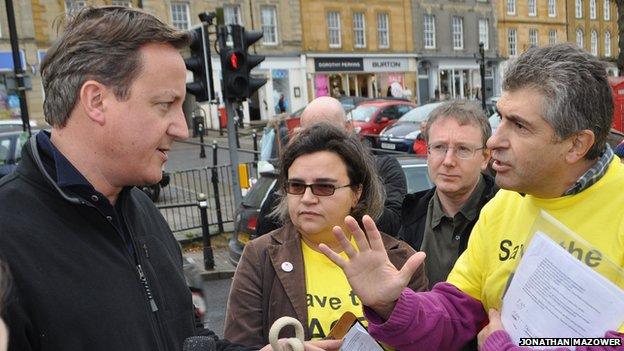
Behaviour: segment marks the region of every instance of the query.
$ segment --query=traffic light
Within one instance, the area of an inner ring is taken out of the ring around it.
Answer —
[[[221,60],[223,83],[223,96],[227,99],[242,99],[250,97],[253,93],[266,83],[266,79],[252,78],[250,75],[251,70],[262,62],[266,57],[258,55],[252,55],[247,52],[249,47],[263,36],[262,32],[256,31],[245,32],[245,28],[237,25],[231,25],[227,27],[222,27],[220,36],[221,50],[220,56]]]
[[[208,39],[207,26],[202,25],[190,31],[192,39],[190,47],[191,57],[185,59],[185,64],[187,69],[193,72],[194,81],[186,84],[187,93],[194,95],[197,102],[203,102],[211,99],[209,90],[211,82],[209,71],[210,71],[210,44]]]
[[[246,32],[243,27],[243,46],[247,60],[247,64],[246,68],[249,81],[247,97],[251,97],[251,95],[266,83],[268,79],[262,78],[255,78],[251,77],[251,70],[265,60],[265,56],[257,55],[253,55],[247,52],[250,46],[252,45],[263,37],[263,33],[260,31],[250,31]]]

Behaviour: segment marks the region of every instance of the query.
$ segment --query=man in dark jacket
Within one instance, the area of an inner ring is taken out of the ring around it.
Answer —
[[[492,177],[480,173],[486,169],[490,156],[485,144],[491,133],[490,125],[482,110],[476,104],[464,101],[452,101],[439,106],[430,115],[424,135],[428,144],[428,169],[430,178],[437,187],[405,196],[402,208],[400,237],[415,249],[427,253],[426,264],[430,288],[437,282],[444,281],[460,254],[465,250],[470,233],[479,216],[480,209],[494,196],[497,190]]]
[[[400,228],[400,217],[402,201],[407,192],[406,180],[400,164],[394,157],[383,155],[375,156],[376,169],[384,184],[386,196],[383,213],[376,222],[378,230],[389,235],[396,236]],[[353,127],[351,121],[347,120],[343,107],[337,99],[330,97],[319,97],[308,104],[301,116],[300,124],[303,129],[321,122],[329,123],[351,131]],[[278,219],[270,215],[279,201],[277,191],[274,187],[269,193],[261,208],[256,229],[256,235],[260,236],[283,226]]]

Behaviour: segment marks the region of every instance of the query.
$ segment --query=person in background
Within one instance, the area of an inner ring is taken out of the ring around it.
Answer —
[[[457,100],[444,103],[431,112],[426,129],[423,133],[427,138],[429,154],[427,160],[429,177],[435,185],[434,188],[407,195],[404,200],[402,210],[402,223],[399,237],[415,249],[426,253],[427,275],[431,289],[438,282],[445,281],[459,255],[466,249],[470,233],[478,218],[481,209],[496,193],[497,189],[492,178],[481,173],[488,165],[490,153],[485,145],[491,134],[491,128],[483,111],[477,104],[463,100]]]
[[[278,103],[278,107],[279,113],[285,113],[286,111],[286,103],[284,94],[280,94],[280,97]]]
[[[304,129],[292,139],[280,161],[280,170],[278,182],[279,204],[275,210],[284,226],[246,244],[232,282],[226,315],[224,336],[228,339],[247,346],[256,347],[266,344],[270,327],[280,317],[289,316],[299,320],[304,327],[306,340],[317,340],[326,337],[335,321],[348,310],[363,320],[362,304],[354,295],[343,273],[318,250],[318,244],[323,243],[338,250],[339,244],[332,235],[332,229],[341,224],[346,215],[361,217],[366,213],[376,219],[383,211],[383,189],[374,167],[372,157],[357,137],[328,123],[316,124]],[[383,249],[398,270],[415,251],[406,244],[382,233]],[[408,281],[409,288],[419,292],[427,288],[427,281],[422,266]]]
[[[423,121],[420,125],[420,132],[417,136],[414,142],[412,150],[414,154],[421,156],[427,155],[428,152],[427,149],[426,133],[427,121]]]
[[[397,236],[400,226],[400,214],[402,201],[407,191],[405,175],[398,161],[394,157],[385,155],[374,156],[374,162],[377,173],[381,178],[385,191],[385,200],[382,213],[376,222],[380,230],[387,234]],[[300,125],[301,129],[305,129],[322,122],[328,123],[344,130],[349,133],[353,133],[353,125],[347,118],[340,102],[332,97],[319,97],[308,104],[301,116]],[[273,188],[262,205],[259,213],[256,231],[256,236],[260,236],[283,226],[279,219],[270,215],[277,204],[276,188]]]
[[[494,135],[488,139],[487,145],[494,160],[495,180],[501,189],[493,199],[484,206],[472,232],[466,249],[457,261],[446,281],[436,284],[430,292],[416,293],[404,287],[408,279],[424,260],[424,253],[414,254],[400,271],[392,266],[380,244],[380,237],[372,220],[367,217],[362,221],[367,235],[352,217],[345,220],[347,231],[357,239],[359,251],[351,245],[338,226],[334,233],[349,258],[345,259],[323,243],[318,248],[341,268],[364,305],[371,335],[397,349],[404,351],[424,349],[431,350],[458,350],[477,335],[481,351],[518,350],[531,350],[526,347],[517,347],[502,326],[500,315],[503,294],[522,255],[516,252],[528,246],[532,226],[540,211],[544,210],[587,242],[601,259],[596,261],[595,269],[599,271],[613,262],[622,266],[624,262],[623,238],[624,218],[621,214],[624,207],[624,166],[614,155],[606,140],[613,114],[613,99],[603,62],[569,42],[545,47],[529,49],[509,64],[503,82],[503,92],[496,105],[501,122]],[[605,331],[604,336],[624,340],[624,325],[618,330]],[[566,248],[579,247],[574,238],[559,244]],[[599,346],[582,346],[575,350],[605,350]]]

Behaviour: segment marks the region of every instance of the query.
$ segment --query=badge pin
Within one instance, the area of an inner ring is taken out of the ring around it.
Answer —
[[[291,272],[293,270],[293,266],[292,263],[288,262],[283,262],[281,265],[282,270],[286,272]]]

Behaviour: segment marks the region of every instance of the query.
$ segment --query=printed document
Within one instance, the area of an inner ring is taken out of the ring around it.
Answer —
[[[342,351],[383,351],[383,349],[370,335],[362,324],[356,322],[349,330],[345,336],[344,335],[343,343],[340,349]]]
[[[501,313],[504,327],[517,345],[521,338],[548,338],[603,337],[606,331],[618,329],[624,321],[624,291],[607,279],[577,259],[542,232],[538,231],[534,236],[517,268],[511,283],[503,299],[503,305]]]

